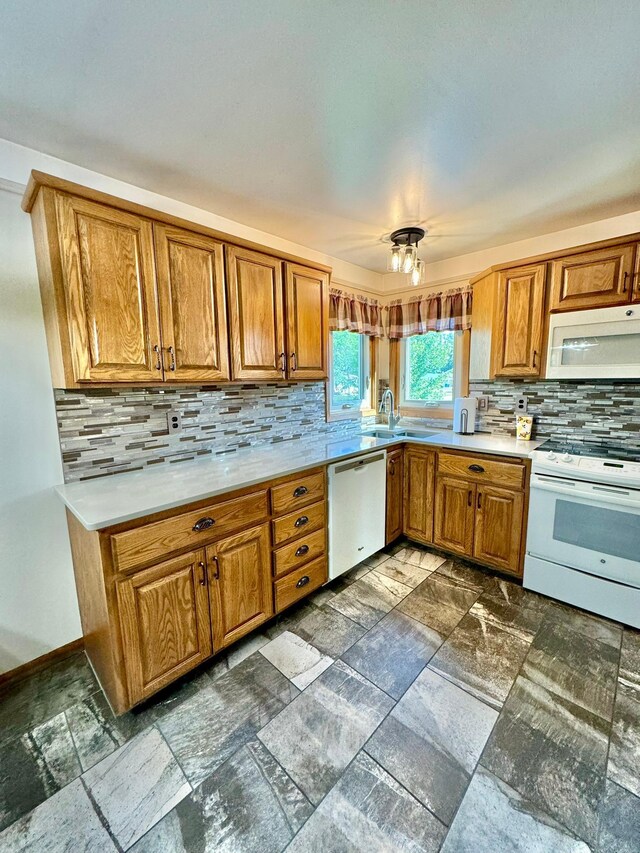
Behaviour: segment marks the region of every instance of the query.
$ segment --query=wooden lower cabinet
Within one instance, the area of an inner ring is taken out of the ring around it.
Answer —
[[[209,584],[214,650],[219,650],[260,625],[274,615],[268,523],[214,543],[206,549],[206,560],[209,571]]]
[[[438,476],[436,482],[434,535],[434,544],[445,549],[464,555],[471,555],[473,549],[475,501],[475,485],[460,479]]]
[[[524,493],[491,486],[477,486],[476,513],[473,555],[475,559],[509,572],[518,571],[522,540],[524,505]]]
[[[435,455],[434,451],[410,446],[405,452],[404,461],[404,513],[403,526],[405,535],[422,543],[433,543],[433,518]]]
[[[200,663],[212,653],[212,641],[204,550],[197,550],[163,562],[137,573],[118,584],[117,594],[125,655],[127,680],[131,705],[136,704],[168,684]]]
[[[390,543],[402,534],[403,528],[403,449],[389,451],[387,458],[386,497],[386,544]]]

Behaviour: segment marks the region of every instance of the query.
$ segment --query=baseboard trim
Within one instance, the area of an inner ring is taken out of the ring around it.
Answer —
[[[9,685],[20,681],[32,674],[43,669],[56,662],[64,659],[84,649],[84,640],[82,637],[63,646],[57,648],[35,659],[4,673],[0,673],[0,689]]]

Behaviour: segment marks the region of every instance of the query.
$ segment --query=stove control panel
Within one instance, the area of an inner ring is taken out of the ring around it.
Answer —
[[[532,456],[536,462],[544,467],[552,467],[566,470],[571,469],[594,473],[615,475],[615,478],[631,478],[636,479],[640,478],[640,462],[626,461],[597,457],[590,457],[575,455],[559,451],[534,451]]]

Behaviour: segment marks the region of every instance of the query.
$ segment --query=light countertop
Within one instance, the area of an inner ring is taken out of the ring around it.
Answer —
[[[520,441],[510,437],[479,433],[469,437],[444,430],[436,433],[427,431],[428,437],[375,438],[365,433],[356,433],[343,439],[325,435],[240,450],[222,455],[204,457],[196,461],[165,465],[57,486],[56,490],[68,508],[88,530],[96,530],[226,493],[374,450],[393,447],[407,442],[524,458],[540,445],[541,441]]]

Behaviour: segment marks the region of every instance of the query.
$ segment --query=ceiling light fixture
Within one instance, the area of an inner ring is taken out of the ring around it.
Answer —
[[[412,285],[417,286],[423,282],[425,265],[418,257],[417,252],[419,243],[427,233],[425,229],[415,226],[398,229],[390,234],[390,238],[393,244],[391,248],[387,267],[390,272],[398,272],[410,275]]]

